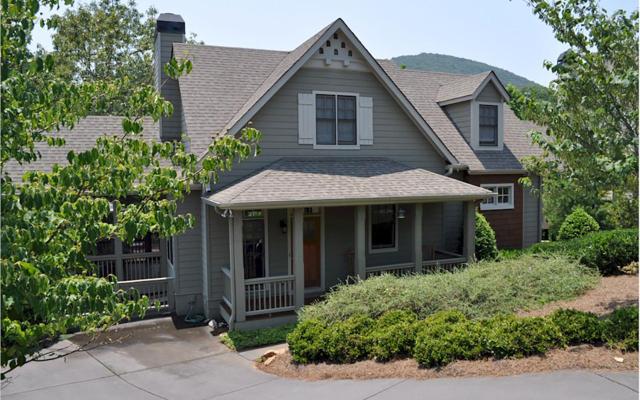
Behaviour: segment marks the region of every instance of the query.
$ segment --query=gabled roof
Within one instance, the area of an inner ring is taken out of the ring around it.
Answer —
[[[444,144],[393,81],[389,77],[349,28],[342,19],[337,19],[331,24],[321,30],[291,52],[285,54],[265,77],[261,84],[256,87],[254,92],[246,99],[244,103],[222,128],[218,133],[236,134],[241,128],[245,126],[270,98],[276,93],[278,89],[292,77],[324,43],[334,32],[341,31],[362,55],[374,74],[396,100],[435,148],[449,163],[454,164],[458,163],[453,154]],[[183,110],[189,135],[193,137],[193,133],[189,128],[189,119],[196,116],[192,114],[202,113],[203,110],[196,105],[191,106],[183,104]],[[185,49],[185,44],[174,45],[174,52],[177,57],[190,57],[190,52]],[[200,96],[194,93],[184,93],[182,82],[193,78],[188,76],[180,79],[181,94],[183,98],[191,95]],[[196,85],[191,90],[202,91],[202,86]],[[197,67],[197,61],[194,60],[194,72]],[[237,64],[230,68],[243,68]],[[200,143],[198,138],[194,151]],[[206,151],[206,144],[200,151]],[[210,131],[209,138],[214,133]],[[192,137],[192,147],[195,141]],[[204,113],[211,113],[210,109]],[[190,49],[197,46],[189,46]]]
[[[454,85],[459,81],[467,81],[468,76],[455,74],[406,69],[401,69],[389,60],[379,60],[380,64],[412,102],[445,144],[454,154],[460,163],[466,164],[471,172],[510,171],[522,170],[523,168],[519,160],[526,156],[541,154],[541,149],[531,144],[528,132],[534,129],[543,129],[527,121],[519,120],[509,107],[504,107],[504,143],[503,150],[482,150],[474,151],[438,102],[438,95],[442,86]]]
[[[477,97],[480,92],[491,82],[505,100],[509,100],[509,96],[504,87],[493,71],[488,71],[479,74],[463,76],[449,83],[443,84],[440,88],[436,100],[440,105],[444,105],[471,100]]]
[[[422,201],[422,202],[476,200],[485,198],[491,195],[489,191],[467,183],[419,168],[413,168],[385,158],[296,159],[292,158],[279,160],[245,179],[217,191],[206,199],[208,203],[224,208],[246,209],[255,208],[275,208],[300,205],[310,206],[315,205],[331,206]]]

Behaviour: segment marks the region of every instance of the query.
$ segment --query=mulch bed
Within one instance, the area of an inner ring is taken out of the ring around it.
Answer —
[[[288,378],[308,380],[337,379],[366,379],[387,378],[428,379],[448,377],[505,376],[556,370],[579,369],[626,371],[632,370],[639,371],[638,352],[624,353],[604,347],[596,347],[589,345],[583,345],[553,350],[542,356],[536,356],[518,359],[462,361],[457,361],[438,369],[420,368],[414,359],[403,359],[382,363],[370,360],[349,364],[330,364],[324,363],[305,365],[297,365],[293,363],[288,352],[277,354],[273,360],[269,360],[269,364],[256,363],[257,368],[265,372]],[[573,308],[584,311],[589,311],[599,314],[606,314],[619,307],[638,303],[638,276],[620,276],[603,278],[598,286],[577,299],[551,303],[540,309],[518,313],[522,316],[537,316],[546,315],[559,308]],[[619,362],[616,358],[624,360]]]

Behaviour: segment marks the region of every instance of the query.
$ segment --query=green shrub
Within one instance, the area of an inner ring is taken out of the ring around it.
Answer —
[[[574,345],[584,343],[595,344],[600,342],[603,334],[603,325],[598,316],[592,313],[584,312],[571,309],[560,309],[550,315],[550,319],[558,328],[568,345]]]
[[[482,324],[467,320],[462,313],[453,314],[448,312],[443,312],[435,314],[419,324],[414,348],[413,356],[420,365],[426,367],[433,367],[442,366],[459,359],[466,359],[470,360],[480,358],[484,352],[483,343],[484,332]]]
[[[617,309],[606,318],[604,322],[602,338],[609,346],[625,351],[634,351],[638,350],[638,306],[631,306]]]
[[[417,326],[417,318],[415,314],[409,311],[399,310],[393,310],[382,315],[376,322],[375,327],[371,334],[372,343],[371,356],[379,361],[387,361],[393,358],[410,355],[414,346]]]
[[[638,260],[638,229],[621,229],[610,231],[603,231],[590,234],[580,238],[566,241],[544,242],[533,245],[526,252],[532,254],[562,254],[575,259],[587,267],[598,269],[604,275],[618,273],[622,267]]]
[[[374,320],[366,316],[355,316],[346,320],[337,322],[331,325],[326,332],[326,345],[325,352],[329,361],[339,363],[352,363],[367,358],[372,354],[373,342],[371,334],[374,327]]]
[[[221,342],[233,350],[240,351],[245,349],[263,346],[285,342],[288,334],[294,329],[295,323],[291,323],[276,327],[251,330],[233,330],[221,336]]]
[[[502,313],[510,313],[521,309],[532,308],[552,301],[570,299],[595,286],[600,278],[595,271],[580,265],[577,261],[557,256],[544,258],[527,255],[517,259],[494,262],[480,262],[454,272],[442,272],[402,277],[387,275],[371,278],[351,285],[341,285],[327,294],[322,301],[304,307],[300,312],[300,320],[317,319],[329,324],[358,314],[376,318],[390,310],[406,310],[415,313],[421,320],[436,312],[453,309],[459,310],[470,318],[483,318]]]
[[[582,208],[578,207],[570,214],[569,214],[561,225],[558,235],[558,240],[569,240],[584,236],[584,235],[598,231],[600,228],[597,221]]]
[[[523,357],[538,354],[543,354],[552,348],[564,344],[563,338],[559,329],[548,319],[540,317],[529,317],[519,318],[512,315],[506,316],[498,316],[484,322],[486,336],[485,349],[487,353],[498,359],[508,357]]]
[[[494,260],[498,257],[498,253],[495,235],[494,231],[482,213],[476,212],[475,219],[476,228],[475,233],[475,256],[477,260]]]
[[[326,358],[326,338],[328,329],[326,324],[316,319],[307,319],[307,320],[299,322],[293,331],[287,335],[287,341],[292,358],[294,362],[303,364],[320,361]]]

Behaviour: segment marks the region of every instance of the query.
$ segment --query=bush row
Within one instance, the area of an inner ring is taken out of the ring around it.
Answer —
[[[317,319],[308,319],[299,323],[287,339],[293,359],[297,364],[324,361],[339,363],[350,363],[365,359],[384,361],[400,357],[413,356],[421,366],[430,367],[443,366],[455,360],[470,360],[491,357],[498,359],[509,357],[522,357],[544,353],[553,348],[579,344],[604,344],[626,351],[638,350],[638,306],[617,309],[607,317],[599,318],[594,314],[571,310],[559,310],[546,317],[518,317],[511,315],[501,315],[486,319],[471,320],[458,310],[440,311],[421,321],[410,311],[390,311],[375,319],[364,316],[357,316],[330,324]]]
[[[525,254],[543,255],[547,254],[562,254],[575,259],[585,266],[599,270],[604,275],[608,275],[620,273],[621,268],[633,262],[638,262],[638,229],[618,229],[620,230],[602,231],[586,235],[575,239],[563,241],[541,242],[523,250],[516,250],[502,251],[500,255],[501,260],[515,259]]]

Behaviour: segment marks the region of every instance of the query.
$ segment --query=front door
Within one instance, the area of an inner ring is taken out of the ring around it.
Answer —
[[[309,215],[304,218],[303,240],[304,248],[304,276],[305,288],[321,288],[321,215]]]

